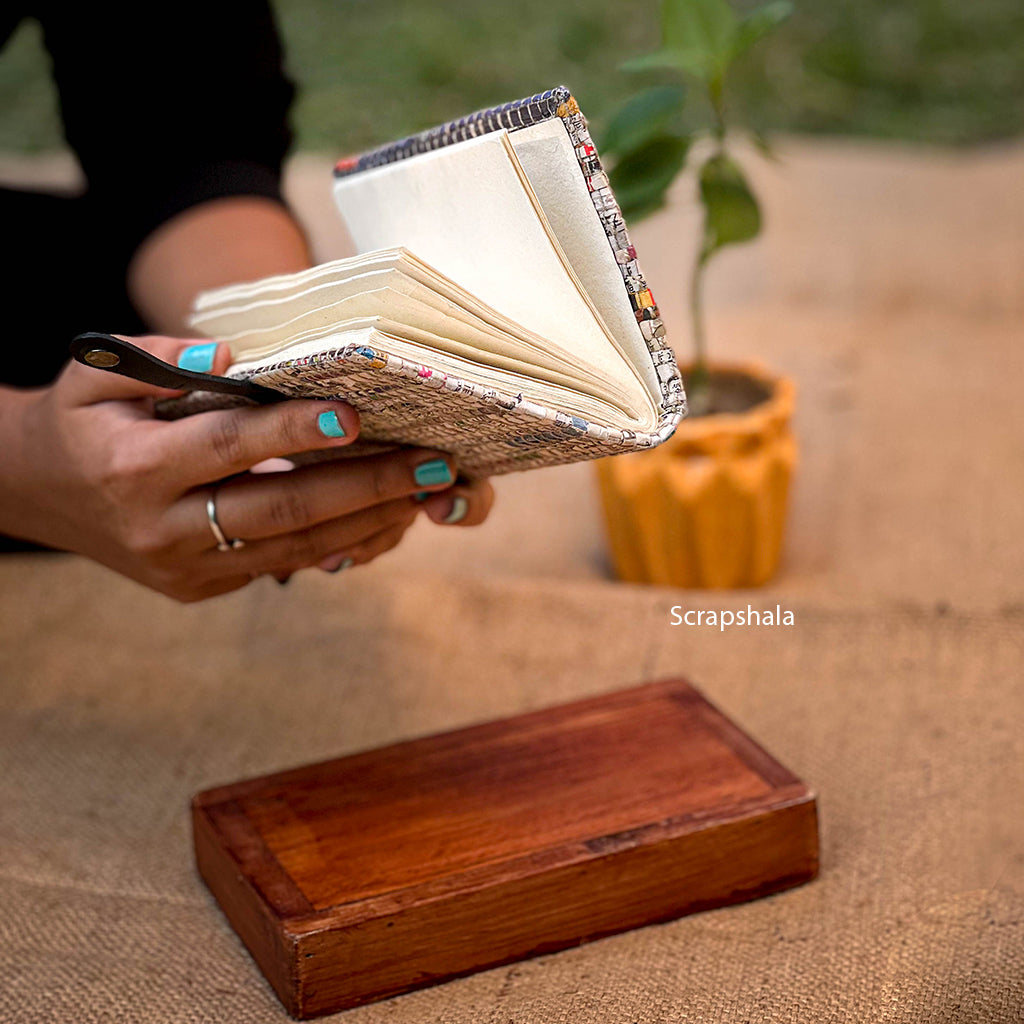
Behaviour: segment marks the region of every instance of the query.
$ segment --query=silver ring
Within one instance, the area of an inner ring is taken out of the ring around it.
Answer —
[[[229,541],[217,521],[215,499],[216,493],[214,489],[208,496],[206,502],[206,512],[210,528],[217,542],[217,550],[224,552],[245,547],[245,542],[239,538],[235,538]]]

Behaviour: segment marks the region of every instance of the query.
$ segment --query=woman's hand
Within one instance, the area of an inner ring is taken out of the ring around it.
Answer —
[[[264,460],[350,444],[359,435],[358,413],[343,403],[300,399],[263,407],[207,412],[173,422],[153,418],[153,401],[173,393],[72,362],[50,388],[32,392],[2,391],[0,433],[5,455],[0,531],[85,555],[180,601],[196,601],[240,588],[262,573],[283,577],[303,567],[318,566],[328,571],[370,561],[396,545],[421,509],[434,521],[472,525],[485,520],[494,496],[487,481],[454,484],[457,471],[451,456],[418,448],[329,462],[278,473],[248,473]],[[175,363],[189,342],[164,336],[132,340],[167,362]],[[226,537],[245,541],[238,549],[219,551],[207,515],[207,499],[215,495],[216,518]],[[225,346],[219,346],[213,372],[224,372],[230,357]]]

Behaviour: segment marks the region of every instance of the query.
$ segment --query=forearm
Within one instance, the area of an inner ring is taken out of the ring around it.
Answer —
[[[190,336],[186,320],[196,294],[205,289],[303,269],[310,265],[309,247],[303,231],[285,207],[270,199],[252,196],[236,196],[213,200],[187,210],[163,224],[143,241],[130,264],[128,275],[129,296],[153,330],[170,335]]]
[[[0,386],[0,450],[2,454],[2,486],[0,490],[0,534],[34,540],[32,526],[37,511],[25,496],[31,493],[31,462],[25,449],[28,424],[27,412],[39,395],[38,391]]]

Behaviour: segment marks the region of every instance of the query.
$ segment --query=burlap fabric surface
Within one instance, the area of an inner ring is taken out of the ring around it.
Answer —
[[[758,356],[797,379],[801,457],[784,571],[760,594],[686,594],[610,585],[589,466],[573,466],[503,479],[489,525],[473,532],[417,524],[398,554],[338,578],[304,573],[283,590],[266,580],[211,604],[183,609],[73,557],[0,560],[0,1022],[263,1023],[288,1019],[192,869],[187,804],[191,793],[210,785],[682,673],[819,792],[823,854],[820,880],[776,897],[626,934],[349,1012],[345,1021],[465,1024],[847,1024],[1006,1023],[1024,1021],[1024,696],[1024,505],[1021,472],[1024,263],[1021,147],[947,155],[860,144],[787,141],[775,165],[747,158],[770,228],[759,242],[724,254],[709,282],[710,335],[719,356]],[[666,212],[641,225],[635,240],[671,331],[688,320],[682,289],[696,224],[684,181]],[[308,217],[321,258],[340,255],[326,190],[331,161],[299,158],[289,186]],[[715,630],[670,626],[670,607],[742,608],[791,607],[794,627]]]
[[[457,581],[378,570],[341,578],[299,577],[286,600],[270,580],[210,605],[181,609],[78,559],[16,559],[0,564],[5,599],[2,623],[0,901],[0,1021],[271,1022],[287,1017],[193,872],[186,807],[191,793],[208,785],[683,672],[820,792],[824,852],[820,880],[785,895],[648,928],[349,1012],[351,1022],[600,1022],[1019,1021],[1024,1013],[1024,886],[1020,664],[1024,616],[1019,609],[973,616],[923,607],[881,612],[794,606],[795,626],[727,632],[671,627],[670,608],[680,595],[598,583]]]

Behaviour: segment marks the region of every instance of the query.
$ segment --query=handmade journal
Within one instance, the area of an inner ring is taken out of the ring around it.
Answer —
[[[655,446],[670,436],[686,409],[682,383],[658,312],[582,114],[567,88],[559,88],[474,114],[337,164],[333,197],[359,254],[298,273],[218,289],[198,296],[192,322],[196,333],[229,343],[236,361],[229,373],[292,396],[344,399],[359,410],[363,443],[413,444],[453,452],[467,475],[487,475],[593,458]]]

